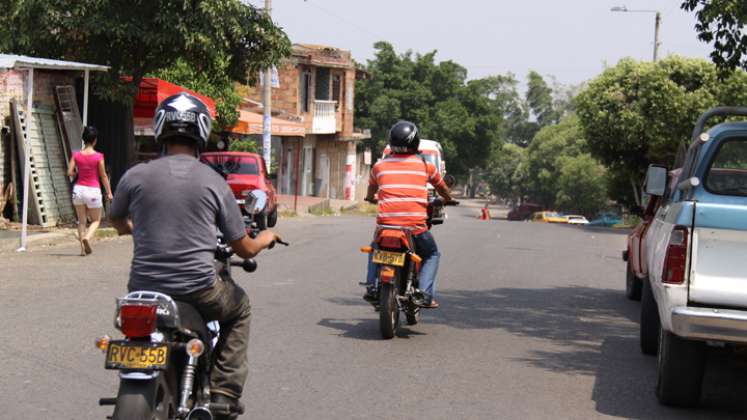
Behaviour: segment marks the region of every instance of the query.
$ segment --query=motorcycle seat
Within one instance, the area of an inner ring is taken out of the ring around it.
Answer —
[[[186,302],[178,301],[177,299],[176,304],[179,312],[180,328],[188,330],[195,334],[205,343],[207,343],[211,340],[209,332],[207,328],[207,323],[197,309],[192,305]]]

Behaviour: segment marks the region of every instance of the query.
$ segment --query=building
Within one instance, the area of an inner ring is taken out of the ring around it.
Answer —
[[[371,162],[371,155],[360,143],[371,135],[354,128],[355,83],[357,71],[350,52],[326,46],[294,44],[291,58],[277,69],[277,76],[273,75],[272,104],[273,117],[301,125],[305,131],[304,136],[282,137],[272,147],[279,149],[275,157],[278,161],[278,189],[281,194],[294,194],[297,188],[300,195],[337,199],[354,200],[363,197]],[[262,82],[254,87],[245,87],[240,92],[244,97],[242,110],[262,114]]]

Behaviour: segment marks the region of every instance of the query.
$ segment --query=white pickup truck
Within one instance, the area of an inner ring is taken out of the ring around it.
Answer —
[[[667,185],[667,167],[651,166],[648,171],[645,190],[650,195],[662,197],[663,202],[646,235],[647,247],[648,279],[643,282],[640,328],[641,350],[647,354],[658,354],[658,377],[656,393],[660,403],[677,406],[693,406],[699,403],[708,347],[716,346],[737,350],[747,345],[747,122],[718,124],[707,132],[702,131],[712,117],[747,116],[747,108],[716,108],[705,113],[697,122],[693,138],[679,176]]]

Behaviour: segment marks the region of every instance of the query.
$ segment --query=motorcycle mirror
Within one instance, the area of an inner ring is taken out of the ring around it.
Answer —
[[[450,174],[447,174],[443,177],[444,181],[449,188],[451,188],[456,184],[456,180],[455,177]]]
[[[244,259],[242,263],[242,267],[245,272],[251,273],[255,272],[257,268],[257,264],[255,260],[253,259]]]

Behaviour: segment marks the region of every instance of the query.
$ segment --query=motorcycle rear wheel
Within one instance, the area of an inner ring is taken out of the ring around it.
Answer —
[[[133,380],[121,379],[120,385],[114,412],[112,420],[129,420],[133,419],[154,420],[168,420],[170,416],[170,412],[174,411],[173,403],[168,388],[163,380],[163,373],[158,378],[151,380]]]
[[[392,339],[396,332],[399,321],[399,310],[396,298],[397,296],[395,287],[391,284],[383,284],[380,290],[380,328],[383,339]]]

